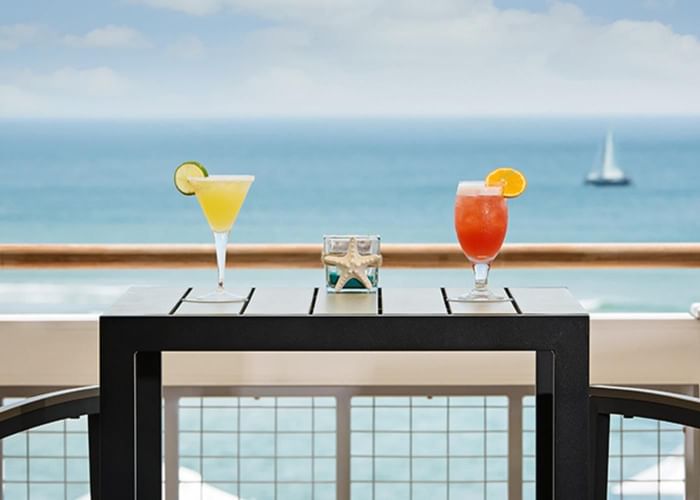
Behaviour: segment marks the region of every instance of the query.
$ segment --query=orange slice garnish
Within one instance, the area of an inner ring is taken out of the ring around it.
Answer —
[[[527,181],[524,175],[517,170],[509,167],[502,167],[494,170],[487,175],[485,182],[487,186],[502,186],[503,190],[503,196],[507,198],[511,198],[519,196],[524,192],[527,186]]]

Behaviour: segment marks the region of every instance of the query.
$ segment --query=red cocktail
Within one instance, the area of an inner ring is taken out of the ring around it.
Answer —
[[[491,263],[495,258],[500,250],[505,238],[508,220],[508,210],[502,186],[488,186],[483,182],[459,182],[455,204],[455,228],[460,245],[464,253],[472,264],[475,278],[474,289],[468,293],[455,298],[449,299],[456,301],[479,302],[508,301],[507,297],[495,294],[488,289],[488,274]]]

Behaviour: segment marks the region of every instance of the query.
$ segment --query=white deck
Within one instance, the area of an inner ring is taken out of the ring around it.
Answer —
[[[523,353],[168,353],[164,360],[164,384],[169,385],[473,385],[514,385],[531,384],[534,379],[534,354]],[[593,314],[591,328],[591,382],[610,384],[700,384],[700,322],[688,314]],[[98,325],[96,315],[0,315],[0,386],[65,386],[98,384]]]

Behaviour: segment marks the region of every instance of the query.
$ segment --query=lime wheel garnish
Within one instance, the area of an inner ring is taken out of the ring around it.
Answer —
[[[179,192],[185,195],[190,196],[195,194],[194,188],[188,179],[195,177],[207,177],[208,173],[205,167],[197,162],[189,161],[183,163],[176,168],[174,175],[174,182],[176,187]]]

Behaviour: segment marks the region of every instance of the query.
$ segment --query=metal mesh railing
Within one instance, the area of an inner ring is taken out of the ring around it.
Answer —
[[[683,427],[675,424],[640,418],[626,419],[614,414],[610,421],[610,444],[608,498],[614,500],[641,498],[664,500],[679,500],[685,498],[685,439]]]
[[[2,479],[2,500],[69,500],[89,498],[89,474],[88,451],[87,417],[56,422],[39,427],[30,431],[20,433],[2,440],[2,467],[0,471]],[[2,405],[11,404],[21,398],[3,398]]]
[[[164,438],[165,489],[167,500],[255,499],[260,500],[350,500],[419,499],[534,500],[535,468],[535,402],[527,387],[317,387],[169,388],[165,389]],[[0,448],[0,500],[89,500],[87,427],[85,418],[55,423],[5,439]],[[611,420],[609,499],[679,500],[685,497],[687,435],[680,426],[642,419],[624,419],[614,416]],[[7,397],[1,402],[6,405],[16,399]]]
[[[507,499],[508,463],[508,398],[503,396],[444,396],[440,397],[359,397],[352,400],[351,432],[352,437],[351,460],[351,488],[353,500],[394,498],[413,499],[455,499],[470,498]]]
[[[210,498],[216,491],[246,498],[304,500],[322,500],[335,498],[335,399],[330,397],[200,397],[179,398],[179,497],[189,500]]]

